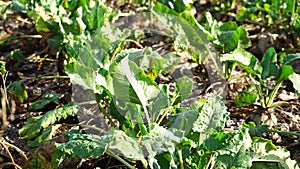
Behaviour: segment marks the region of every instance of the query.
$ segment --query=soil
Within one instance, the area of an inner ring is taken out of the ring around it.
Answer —
[[[66,104],[71,100],[72,85],[68,78],[54,78],[58,76],[65,76],[63,69],[63,64],[59,52],[47,45],[47,34],[43,34],[36,32],[34,24],[29,20],[25,14],[19,13],[9,13],[6,20],[0,16],[0,40],[11,37],[4,45],[0,45],[0,60],[5,61],[8,74],[4,78],[4,82],[0,81],[0,86],[7,86],[16,81],[22,80],[22,84],[25,88],[28,94],[28,98],[22,102],[12,94],[8,93],[8,108],[14,111],[9,111],[7,115],[8,127],[2,128],[3,134],[0,141],[8,143],[17,147],[25,153],[29,154],[33,152],[37,149],[48,152],[53,150],[46,149],[44,145],[38,148],[31,148],[27,146],[27,142],[19,137],[18,131],[29,118],[40,115]],[[257,105],[250,108],[236,108],[235,101],[234,103],[236,91],[240,91],[245,87],[249,86],[249,80],[242,72],[237,70],[227,85],[228,87],[228,94],[225,102],[230,112],[231,119],[228,122],[226,127],[233,130],[239,128],[244,121],[253,121],[257,122],[261,121],[263,116],[268,124],[283,131],[293,131],[298,132],[300,128],[299,98],[295,96],[293,89],[290,83],[286,82],[280,90],[278,95],[275,101],[282,103],[279,107],[272,109],[266,110]],[[267,28],[256,25],[247,25],[252,44],[248,50],[260,59],[268,47],[275,47],[276,51],[280,51],[283,48],[289,49],[295,47],[293,43],[291,35],[283,30],[271,28]],[[98,159],[77,160],[73,159],[65,161],[61,168],[79,168],[84,169],[100,167],[101,168],[127,168],[108,155],[106,155]],[[271,134],[264,135],[278,145],[286,146],[293,145],[287,148],[292,152],[293,159],[300,159],[299,152],[295,151],[295,147],[299,147],[297,137],[269,133]],[[59,100],[59,104],[49,104],[41,110],[35,111],[30,108],[29,104],[39,99],[41,95],[48,92],[54,92],[64,94]],[[198,96],[205,97],[206,89],[210,86],[208,76],[202,73],[203,67],[199,66],[190,67],[194,75],[194,80],[198,88]],[[195,3],[198,12],[197,15],[201,17],[204,11],[211,7],[210,3],[200,4]],[[0,146],[0,164],[6,162],[11,161],[4,148]],[[10,52],[14,50],[21,50],[24,58],[20,60],[10,57]],[[14,148],[10,148],[12,155],[17,162],[22,161],[20,153]],[[172,77],[168,76],[164,77],[160,76],[157,80],[158,83],[168,83],[172,81]],[[229,16],[225,17],[216,12],[213,15],[223,21],[235,20]],[[134,5],[128,5],[119,6],[119,8],[125,10],[134,10]],[[41,35],[41,38],[22,38],[22,35]],[[79,123],[75,117],[63,121],[66,123]],[[300,63],[295,63],[294,67],[299,74],[300,71]],[[59,134],[51,142],[58,141]],[[137,167],[141,169],[141,164],[137,163]],[[115,3],[110,5],[118,7]],[[45,78],[45,77],[53,76],[53,78]],[[243,26],[243,22],[238,24]]]

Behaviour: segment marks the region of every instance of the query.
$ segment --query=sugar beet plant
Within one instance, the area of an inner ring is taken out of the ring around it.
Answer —
[[[172,52],[163,57],[149,48],[139,49],[123,49],[112,58],[110,57],[120,43],[107,38],[103,32],[99,32],[93,41],[84,48],[79,56],[66,66],[66,70],[74,84],[82,84],[81,89],[92,93],[100,109],[108,121],[113,121],[112,127],[106,130],[85,125],[81,127],[100,130],[100,135],[85,134],[75,128],[63,133],[67,139],[66,143],[55,144],[56,150],[52,158],[53,167],[58,166],[65,158],[98,158],[106,153],[116,158],[129,168],[135,168],[131,162],[140,161],[145,168],[248,168],[252,166],[259,168],[262,161],[266,160],[263,165],[267,165],[267,156],[278,157],[275,162],[284,168],[294,167],[294,162],[281,157],[288,157],[288,153],[281,149],[277,149],[272,143],[264,139],[256,138],[252,140],[250,133],[267,131],[262,128],[248,127],[235,132],[227,132],[223,129],[228,118],[228,113],[219,96],[213,96],[208,100],[201,100],[187,107],[180,108],[179,104],[191,93],[193,83],[186,77],[179,78],[172,94],[168,89],[168,85],[159,85],[155,83],[150,72],[157,72],[170,71],[176,63],[176,55]],[[53,131],[53,122],[63,117],[75,115],[78,111],[78,106],[92,103],[85,102],[74,103],[50,112],[43,116],[37,117],[27,123],[20,131],[22,137],[43,141],[50,135],[48,131]],[[164,68],[161,67],[160,63],[164,63]],[[119,32],[121,36],[124,36],[123,32]],[[115,31],[114,35],[119,36]]]
[[[35,152],[28,168],[56,168],[67,158],[99,158],[106,153],[118,160],[129,168],[135,168],[136,162],[140,162],[144,168],[255,168],[270,167],[275,162],[279,168],[292,168],[297,167],[295,162],[288,158],[289,154],[284,150],[275,146],[268,140],[257,137],[268,130],[264,127],[257,127],[250,125],[236,131],[226,131],[224,128],[229,116],[225,106],[218,95],[212,95],[210,99],[197,101],[188,107],[180,107],[181,103],[190,96],[193,86],[192,80],[187,77],[182,77],[176,80],[173,87],[168,84],[159,84],[154,81],[158,75],[172,72],[180,59],[180,54],[185,51],[189,51],[199,63],[204,63],[208,56],[206,36],[212,35],[197,23],[196,19],[186,11],[175,7],[173,10],[158,2],[154,6],[153,10],[146,15],[147,20],[157,24],[156,19],[168,26],[161,33],[171,38],[174,43],[171,52],[164,54],[154,51],[151,47],[141,48],[131,48],[133,42],[137,42],[144,36],[143,32],[126,29],[120,29],[109,24],[115,14],[109,8],[97,1],[30,1],[32,6],[13,2],[20,9],[28,14],[36,24],[38,30],[53,33],[48,42],[65,52],[70,58],[65,66],[66,71],[75,87],[74,88],[74,101],[60,108],[48,112],[44,115],[29,119],[19,132],[21,137],[28,139],[30,146],[38,146],[47,141],[52,139],[58,128],[63,125],[72,126],[71,130],[64,131],[65,142],[55,144],[55,149],[50,162],[40,153]],[[72,116],[86,116],[83,108],[94,106],[99,107],[100,113],[94,112],[88,121],[97,119],[95,125],[84,124],[59,124],[60,119]],[[241,40],[243,29],[233,25],[237,41],[233,44],[226,43],[225,35],[232,34],[231,30],[219,34],[216,38],[223,37],[222,43],[214,43],[226,49],[228,44],[231,52],[238,46],[243,46],[245,41]],[[74,126],[79,126],[89,130],[82,131]],[[173,5],[184,3],[175,0]]]
[[[274,48],[269,48],[262,58],[261,62],[254,56],[250,53],[242,49],[238,49],[229,54],[224,54],[221,58],[222,61],[224,61],[236,63],[242,67],[246,72],[252,83],[251,84],[255,86],[255,92],[248,92],[240,93],[239,101],[246,102],[246,106],[247,105],[255,102],[257,96],[263,108],[268,108],[274,106],[273,102],[276,95],[284,80],[289,80],[291,81],[296,92],[299,97],[300,86],[299,82],[300,78],[300,75],[294,72],[293,68],[290,64],[295,60],[299,59],[299,54],[288,54],[279,65],[277,58],[277,54]]]
[[[251,80],[251,84],[255,89],[238,93],[237,98],[237,106],[248,106],[253,103],[258,99],[263,108],[267,108],[275,106],[273,103],[275,97],[284,80],[290,80],[292,83],[296,93],[299,95],[299,75],[294,72],[291,65],[295,60],[299,59],[299,53],[295,54],[287,54],[283,59],[279,60],[279,56],[276,52],[274,48],[269,48],[264,55],[261,61],[252,54],[244,49],[252,45],[248,36],[248,32],[242,26],[238,26],[236,22],[230,22],[222,23],[215,20],[210,13],[206,12],[206,26],[198,25],[198,28],[203,31],[207,38],[214,44],[216,49],[220,51],[221,55],[221,61],[224,62],[224,72],[227,79],[229,79],[233,70],[236,68],[236,64],[243,68]]]

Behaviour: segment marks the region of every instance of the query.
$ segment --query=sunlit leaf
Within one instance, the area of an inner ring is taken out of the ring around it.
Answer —
[[[271,140],[269,140],[262,138],[253,138],[253,145],[252,145],[255,155],[254,153],[253,164],[253,169],[267,168],[271,167],[281,169],[285,169],[298,168],[295,160],[292,160],[289,158],[290,154],[287,150],[283,149],[284,148],[277,147],[273,144]]]
[[[128,58],[124,58],[120,63],[112,66],[111,70],[113,81],[113,89],[111,89],[116,95],[116,100],[123,102],[131,102],[141,104],[144,110],[145,114],[149,113],[149,117],[151,114],[151,118],[155,118],[159,110],[166,107],[168,102],[167,96],[162,92],[154,81],[142,71],[138,65],[132,61],[128,60]]]
[[[240,65],[247,73],[255,75],[260,75],[262,70],[262,68],[260,64],[258,59],[252,54],[243,49],[239,49],[239,48],[237,49],[231,53],[227,54],[223,54],[220,59],[221,59],[222,62],[228,61],[236,63]]]
[[[117,153],[118,154],[120,154],[126,158],[132,160],[138,160],[142,161],[145,160],[144,153],[142,148],[137,139],[131,137],[125,134],[126,133],[120,130],[115,130],[113,131],[112,132],[113,138],[109,146],[109,149]]]
[[[295,73],[294,73],[289,76],[289,80],[293,83],[293,86],[296,91],[297,94],[300,98],[300,75]]]
[[[229,117],[229,113],[227,112],[226,107],[222,101],[220,96],[215,96],[207,101],[203,106],[201,112],[199,112],[199,115],[193,126],[193,131],[203,133],[209,132],[211,130],[218,128],[224,128],[225,126],[225,124]]]

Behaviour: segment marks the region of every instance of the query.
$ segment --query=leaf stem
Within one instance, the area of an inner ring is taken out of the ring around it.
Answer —
[[[50,79],[69,79],[69,76],[41,76],[43,77],[29,78],[25,78],[22,80],[35,80]]]
[[[115,59],[116,56],[122,49],[126,44],[126,41],[124,40],[120,42],[117,47],[112,53],[111,56],[111,60],[115,60],[116,58]]]
[[[112,151],[110,149],[106,149],[108,150],[106,151],[109,155],[113,157],[119,161],[123,164],[130,169],[135,169],[135,167],[130,164],[126,161],[117,155]]]
[[[205,168],[205,169],[209,169],[210,168],[208,167],[213,168],[213,165],[214,167],[213,161],[216,155],[216,151],[215,153],[214,151],[210,158]]]
[[[168,108],[163,111],[163,113],[158,120],[159,121],[156,120],[158,125],[160,125],[160,124],[165,117],[169,111],[171,111],[173,107],[172,106]]]
[[[295,132],[291,132],[285,131],[275,130],[269,129],[268,132],[272,132],[281,134],[285,135],[294,136],[300,137],[300,133]]]
[[[182,150],[178,148],[178,153],[180,165],[180,169],[184,169],[183,161],[182,156]]]
[[[105,131],[104,130],[99,128],[95,126],[88,125],[82,124],[62,124],[62,125],[71,127],[76,126],[80,126],[84,128],[87,128],[102,132],[104,133]]]
[[[106,110],[102,107],[100,106],[102,105],[98,105],[99,108],[104,115],[109,121],[112,126],[115,127],[116,127],[116,126],[112,119],[108,114]]]
[[[267,102],[266,105],[267,107],[271,107],[272,105],[277,92],[280,87],[282,83],[282,81],[278,83],[277,83],[274,88],[270,94],[270,95],[266,101]]]
[[[261,85],[256,83],[258,82],[250,75],[249,76],[249,77],[253,83],[257,91],[260,102],[262,107],[265,108],[266,108],[265,98],[264,97],[263,93],[261,89]]]

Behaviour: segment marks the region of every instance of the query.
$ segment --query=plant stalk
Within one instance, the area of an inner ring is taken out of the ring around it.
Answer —
[[[271,95],[267,98],[266,102],[267,100],[266,107],[268,108],[272,106],[273,102],[278,90],[280,87],[282,83],[282,81],[278,83],[277,83],[274,88],[270,94]]]
[[[130,169],[135,169],[135,167],[130,164],[126,161],[122,159],[122,158],[117,155],[112,151],[109,149],[107,149],[107,153],[119,161],[123,164]]]
[[[26,78],[23,80],[35,80],[50,79],[68,79],[71,77],[67,76],[41,76],[43,77],[31,78]]]
[[[257,91],[260,102],[262,107],[265,108],[266,108],[265,98],[264,97],[263,93],[261,89],[261,85],[256,83],[258,82],[250,75],[249,76],[249,77],[255,86],[255,87]]]
[[[281,134],[286,135],[300,137],[300,133],[294,132],[283,131],[277,130],[273,130],[269,129],[268,132],[272,132]]]
[[[184,169],[183,161],[182,156],[182,150],[178,148],[178,153],[180,165],[180,169]]]

